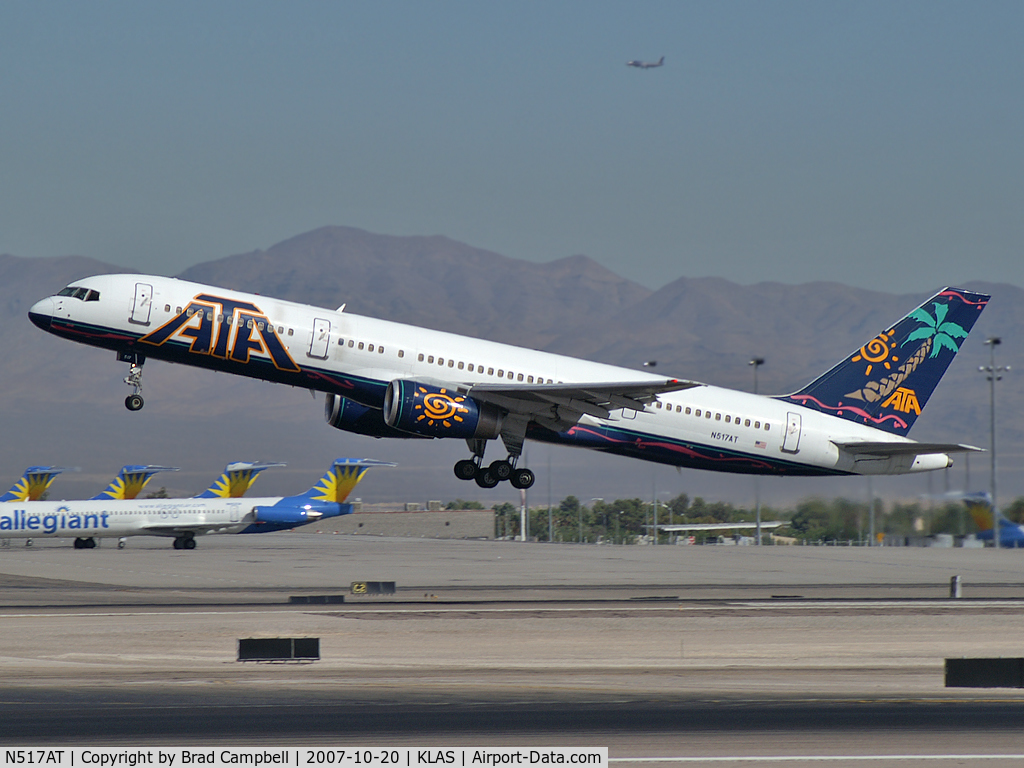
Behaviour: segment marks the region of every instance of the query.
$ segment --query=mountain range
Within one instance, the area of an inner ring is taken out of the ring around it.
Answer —
[[[748,390],[753,388],[752,357],[765,358],[757,373],[760,393],[795,391],[886,328],[944,284],[940,276],[922,278],[923,292],[909,295],[855,288],[835,283],[745,285],[724,279],[681,277],[653,291],[578,255],[543,264],[510,258],[439,236],[388,236],[348,227],[323,227],[260,250],[195,265],[177,276],[186,279],[417,325],[646,370],[644,363],[656,360],[658,373]],[[266,492],[292,492],[336,456],[359,453],[398,460],[403,467],[360,488],[380,500],[474,498],[507,500],[454,479],[449,465],[467,451],[457,440],[434,443],[431,451],[418,441],[378,441],[334,431],[322,422],[319,397],[278,386],[151,361],[146,367],[144,411],[129,415],[121,402],[129,390],[118,381],[128,370],[108,352],[84,348],[39,332],[25,317],[32,302],[87,274],[132,271],[84,257],[24,258],[0,255],[0,317],[8,331],[0,337],[1,376],[7,439],[0,454],[11,481],[30,463],[57,463],[83,467],[59,481],[69,496],[96,490],[124,462],[180,465],[183,472],[157,480],[181,494],[196,490],[226,462],[253,458],[287,461],[290,468],[265,475]],[[977,368],[988,363],[987,336],[1002,336],[998,364],[1016,364],[1024,346],[1024,291],[1016,285],[969,282],[961,286],[994,296],[915,428],[913,438],[989,445],[989,386]],[[589,498],[698,493],[740,504],[748,503],[749,480],[701,472],[658,469],[634,461],[545,446],[530,448],[541,494],[549,463],[554,494]],[[1011,370],[997,386],[1000,495],[1024,495],[1024,432],[1019,415],[1024,378]],[[961,486],[987,487],[988,457],[974,457],[969,481],[961,467],[932,478],[876,479],[874,492],[903,496]],[[799,480],[764,480],[766,497],[786,502],[802,495],[863,495],[863,479]]]

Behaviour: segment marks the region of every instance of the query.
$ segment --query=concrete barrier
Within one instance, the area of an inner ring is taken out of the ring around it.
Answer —
[[[945,687],[982,688],[1024,688],[1024,658],[946,658],[945,663]]]
[[[319,638],[250,638],[238,640],[238,661],[314,661],[320,659]]]

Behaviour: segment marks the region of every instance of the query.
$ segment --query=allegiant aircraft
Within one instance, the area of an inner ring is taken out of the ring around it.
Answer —
[[[965,495],[963,499],[968,511],[978,528],[977,539],[984,541],[996,541],[994,534],[995,524],[999,525],[998,547],[1005,548],[1024,548],[1024,525],[1012,522],[1000,512],[993,513],[993,507],[991,497],[986,491]]]
[[[326,518],[352,513],[352,505],[344,502],[370,466],[395,466],[389,463],[366,459],[336,459],[324,476],[308,491],[297,496],[242,499],[230,496],[202,496],[184,499],[93,499],[78,501],[26,501],[0,506],[0,539],[74,538],[74,549],[87,549],[96,547],[96,538],[147,535],[173,537],[174,549],[195,549],[195,535],[238,533],[262,533],[294,528]]]
[[[85,344],[110,349],[131,366],[126,382],[134,389],[125,402],[130,411],[142,408],[142,365],[149,357],[326,392],[326,419],[335,428],[377,437],[466,439],[472,457],[455,463],[455,475],[489,489],[504,479],[519,489],[532,486],[535,473],[517,465],[526,439],[588,448],[676,466],[750,474],[785,475],[899,474],[945,468],[951,453],[977,449],[958,444],[916,443],[906,436],[990,297],[957,288],[944,288],[902,319],[888,325],[827,372],[794,394],[768,397],[447,333],[305,305],[164,277],[136,275],[102,275],[79,280],[30,307],[30,320],[47,332]],[[487,443],[500,437],[509,455],[488,465],[482,461]]]

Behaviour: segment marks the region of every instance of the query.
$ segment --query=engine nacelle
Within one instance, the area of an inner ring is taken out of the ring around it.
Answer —
[[[475,439],[494,439],[500,435],[505,412],[498,407],[485,403],[479,403],[469,396],[461,394],[454,387],[411,380],[394,380],[388,386],[384,406],[384,420],[389,427],[424,436]]]
[[[264,523],[278,525],[287,525],[291,527],[307,524],[320,519],[324,514],[320,511],[299,506],[258,506],[253,508],[255,523]]]
[[[325,419],[330,426],[345,431],[381,438],[381,437],[410,439],[424,436],[407,433],[391,428],[385,423],[383,413],[380,409],[372,408],[335,394],[327,394],[325,402]]]

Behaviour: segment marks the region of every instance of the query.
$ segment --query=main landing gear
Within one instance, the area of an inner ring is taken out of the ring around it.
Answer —
[[[495,488],[499,482],[507,480],[515,489],[529,489],[535,482],[535,474],[527,468],[518,468],[516,464],[520,454],[510,454],[507,460],[497,460],[486,466],[483,465],[483,458],[486,441],[478,440],[468,441],[474,454],[473,458],[460,460],[454,466],[454,474],[461,480],[473,480],[482,488]]]
[[[191,550],[196,548],[196,543],[193,533],[188,532],[174,538],[173,548],[177,550],[183,550],[181,549]]]
[[[92,537],[79,537],[74,539],[73,546],[76,549],[91,549],[96,547],[96,540]]]

